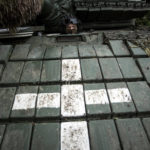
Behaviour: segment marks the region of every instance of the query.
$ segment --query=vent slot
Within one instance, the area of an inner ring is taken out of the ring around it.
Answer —
[[[56,38],[57,42],[80,42],[85,41],[82,35],[61,35],[57,37]]]

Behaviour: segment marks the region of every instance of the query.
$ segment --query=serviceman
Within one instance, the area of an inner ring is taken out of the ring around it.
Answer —
[[[72,0],[21,0],[0,0],[0,25],[5,28],[9,28],[11,32],[14,32],[16,28],[23,25],[30,24],[45,25],[46,31],[49,32],[71,33],[76,33],[79,29],[79,22],[74,13],[73,3]]]

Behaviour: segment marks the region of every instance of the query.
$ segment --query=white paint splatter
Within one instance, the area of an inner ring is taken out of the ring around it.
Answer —
[[[63,116],[81,116],[85,115],[85,108],[83,92],[83,86],[81,85],[64,85],[62,86],[61,101],[62,99],[61,104],[61,112]]]
[[[37,108],[59,108],[60,106],[60,93],[41,93],[37,95],[39,96],[38,97]]]
[[[17,94],[15,97],[14,105],[13,106],[12,110],[24,110],[31,109],[35,108],[35,105],[37,94],[32,93],[28,94],[29,93],[25,94]]]
[[[105,89],[100,89],[102,90],[86,90],[85,93],[85,97],[86,103],[87,105],[98,104],[109,104],[109,102],[106,91]]]
[[[119,88],[115,89],[108,89],[108,91],[111,103],[127,103],[132,101],[131,98],[130,92],[129,92],[128,88]]]
[[[84,121],[80,121],[82,122],[70,122],[62,123],[61,126],[61,150],[90,150],[89,141],[89,139],[87,127],[87,123]]]
[[[67,60],[62,60],[62,80],[65,81],[71,81],[75,80],[73,81],[81,80],[81,72],[79,59],[65,59]]]

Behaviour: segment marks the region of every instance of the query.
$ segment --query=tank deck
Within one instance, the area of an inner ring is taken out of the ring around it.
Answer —
[[[134,45],[127,40],[113,39],[108,39],[107,44],[103,44],[102,31],[100,32],[94,32],[90,34],[86,33],[69,38],[71,42],[64,42],[68,41],[67,36],[56,36],[45,37],[35,36],[28,39],[20,41],[21,45],[16,45],[13,41],[7,42],[7,45],[0,45],[0,124],[0,149],[3,150],[68,150],[143,150],[150,150],[150,59],[140,47]]]

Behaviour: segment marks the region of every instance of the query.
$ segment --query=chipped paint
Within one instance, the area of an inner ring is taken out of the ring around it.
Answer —
[[[81,80],[81,71],[79,59],[64,59],[66,60],[62,60],[62,80],[65,81],[71,81],[76,80],[74,81]]]
[[[90,150],[89,141],[88,131],[87,127],[87,123],[84,121],[80,121],[82,122],[70,122],[62,123],[61,126],[61,150]]]
[[[86,103],[87,105],[98,104],[109,104],[109,102],[106,91],[105,89],[100,89],[102,90],[89,90],[85,91],[85,97]]]
[[[35,105],[37,94],[32,93],[28,94],[29,93],[25,94],[17,94],[15,97],[14,105],[13,106],[12,110],[24,110],[31,109],[35,108]]]
[[[131,98],[130,92],[129,92],[128,88],[119,88],[115,89],[108,89],[108,91],[111,103],[127,103],[132,101]]]
[[[39,96],[38,97],[37,108],[59,108],[60,106],[60,93],[41,93],[37,95]]]
[[[81,85],[64,85],[62,86],[61,101],[61,114],[64,116],[81,116],[85,115],[85,108],[83,92],[83,86]]]

